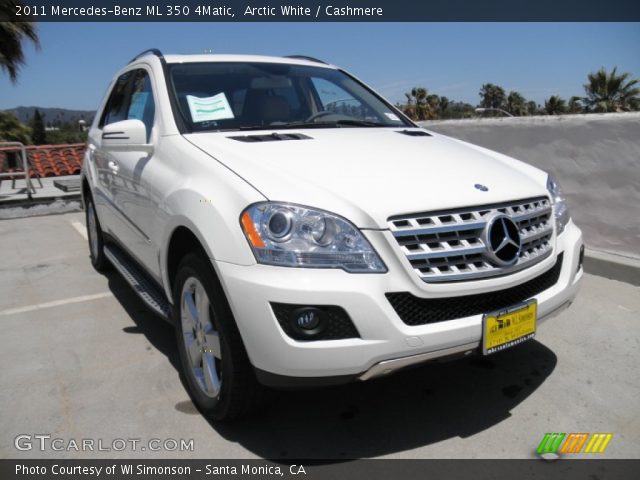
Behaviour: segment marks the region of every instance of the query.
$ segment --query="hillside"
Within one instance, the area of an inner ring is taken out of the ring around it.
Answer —
[[[6,110],[15,114],[22,123],[29,123],[33,117],[35,110],[38,109],[43,116],[44,120],[46,126],[57,126],[64,123],[70,123],[74,124],[81,120],[85,120],[86,124],[90,124],[95,114],[95,111],[73,110],[58,108],[49,108],[30,106],[28,107],[20,106],[15,108]]]

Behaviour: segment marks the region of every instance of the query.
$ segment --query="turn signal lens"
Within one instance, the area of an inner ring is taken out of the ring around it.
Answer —
[[[246,235],[250,242],[253,247],[258,248],[264,248],[265,244],[258,233],[251,218],[251,217],[246,210],[241,217],[241,222]]]

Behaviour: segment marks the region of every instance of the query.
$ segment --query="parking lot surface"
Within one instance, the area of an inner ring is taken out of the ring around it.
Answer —
[[[0,366],[0,457],[5,458],[306,458],[342,459],[368,457],[422,458],[531,458],[546,432],[613,432],[613,437],[602,458],[640,458],[640,287],[586,274],[575,305],[541,326],[536,340],[489,357],[475,357],[447,363],[431,363],[379,380],[327,389],[272,393],[263,412],[235,424],[218,424],[208,421],[192,405],[179,378],[173,328],[152,315],[115,271],[104,276],[94,271],[89,262],[82,212],[0,221]],[[102,447],[113,447],[115,439],[140,439],[137,450],[77,451],[68,443],[84,439],[102,440]],[[63,451],[41,450],[36,440],[28,451],[15,448],[16,436],[40,434],[60,438]],[[141,450],[152,439],[193,439],[193,450]]]

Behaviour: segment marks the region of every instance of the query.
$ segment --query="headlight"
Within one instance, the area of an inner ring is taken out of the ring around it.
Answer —
[[[383,273],[387,271],[385,265],[359,230],[348,221],[331,213],[290,204],[266,202],[253,205],[246,209],[241,216],[241,224],[258,262],[264,264],[295,267],[341,268],[348,272],[367,273]]]
[[[557,181],[553,175],[548,175],[547,188],[551,196],[551,200],[554,207],[556,225],[557,235],[563,232],[566,225],[570,221],[570,216],[566,200]]]

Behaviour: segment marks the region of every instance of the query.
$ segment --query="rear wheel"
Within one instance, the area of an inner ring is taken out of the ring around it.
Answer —
[[[108,269],[109,263],[104,254],[104,245],[102,232],[96,212],[94,203],[90,194],[85,199],[85,206],[87,234],[88,242],[89,246],[91,263],[97,271],[103,271]]]
[[[202,255],[192,253],[185,256],[178,267],[173,291],[174,305],[174,319],[182,370],[190,394],[195,404],[206,414],[215,420],[231,420],[246,415],[258,401],[262,389],[257,382],[238,330],[220,284],[215,275],[209,259]]]

